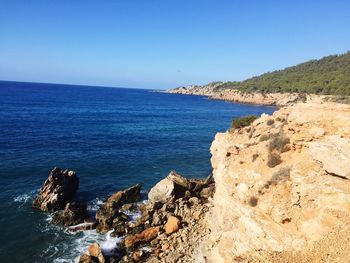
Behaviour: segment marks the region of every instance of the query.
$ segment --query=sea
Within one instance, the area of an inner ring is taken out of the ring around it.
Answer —
[[[53,167],[75,170],[79,176],[80,184],[76,199],[87,203],[89,211],[93,214],[106,197],[117,191],[141,182],[143,198],[147,199],[147,191],[172,170],[190,178],[203,178],[211,173],[210,156],[210,146],[217,132],[227,132],[233,118],[252,114],[273,113],[277,108],[211,100],[205,97],[164,93],[146,89],[119,88],[33,83],[0,81],[0,250],[0,262],[75,262],[93,241],[98,241],[106,252],[113,250],[120,239],[111,237],[110,233],[101,236],[93,230],[77,233],[72,233],[63,228],[51,224],[52,214],[34,210],[31,206],[32,201]]]

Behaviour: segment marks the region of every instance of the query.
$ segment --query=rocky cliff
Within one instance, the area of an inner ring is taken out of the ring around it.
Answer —
[[[350,254],[350,140],[350,106],[332,103],[301,103],[291,107],[282,108],[271,116],[265,115],[253,122],[251,126],[224,133],[218,133],[211,147],[213,173],[216,189],[213,199],[213,207],[208,215],[208,220],[211,231],[208,243],[203,251],[205,262],[348,262]]]

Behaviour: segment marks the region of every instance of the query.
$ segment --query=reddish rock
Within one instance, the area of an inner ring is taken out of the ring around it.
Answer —
[[[158,234],[160,229],[159,227],[150,227],[139,233],[134,235],[130,235],[125,238],[124,243],[124,244],[127,249],[132,248],[138,244],[144,242],[149,242],[156,237],[157,237]]]
[[[179,230],[180,226],[180,224],[181,224],[179,219],[178,218],[174,216],[170,216],[168,219],[166,224],[165,225],[165,230],[166,234],[171,234]]]

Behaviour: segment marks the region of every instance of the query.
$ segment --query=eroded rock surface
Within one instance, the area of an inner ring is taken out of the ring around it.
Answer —
[[[321,162],[324,169],[329,173],[345,178],[350,179],[350,140],[337,135],[327,136],[321,141],[315,142],[311,142],[309,145],[310,153],[314,159]]]
[[[78,177],[74,171],[63,170],[63,171],[56,167],[50,172],[48,178],[42,186],[38,195],[33,202],[33,207],[37,208],[43,211],[47,211],[58,210],[64,209],[67,203],[72,202],[75,195],[78,189],[79,183]]]
[[[209,221],[212,234],[201,259],[206,262],[346,262],[349,257],[350,243],[346,237],[350,235],[350,187],[349,172],[350,106],[332,103],[317,104],[309,103],[303,103],[281,109],[271,116],[265,115],[253,122],[251,126],[224,133],[218,133],[211,147],[213,173],[216,189]]]

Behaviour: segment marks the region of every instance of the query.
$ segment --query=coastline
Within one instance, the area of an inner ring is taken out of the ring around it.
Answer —
[[[295,103],[304,102],[320,103],[324,102],[331,101],[337,102],[343,98],[337,98],[337,96],[331,95],[304,94],[296,93],[270,93],[252,92],[248,93],[242,92],[237,89],[216,89],[218,85],[207,84],[209,85],[199,86],[192,85],[185,87],[181,87],[160,91],[164,93],[203,96],[216,100],[221,100],[229,102],[267,106],[271,106],[282,107],[297,104]],[[346,101],[349,102],[349,98],[345,98]]]
[[[58,204],[50,204],[55,200],[55,190],[51,195],[48,191],[56,188],[49,186],[43,187],[44,197],[35,198],[34,206],[44,211],[54,209],[51,222],[70,232],[94,233],[97,237],[104,236],[108,245],[100,238],[95,238],[86,243],[79,259],[79,263],[94,262],[214,262],[231,262],[232,258],[242,258],[252,262],[258,262],[262,258],[268,262],[279,262],[274,259],[281,254],[284,261],[289,263],[299,261],[298,254],[302,252],[303,258],[312,260],[313,255],[323,256],[328,254],[332,255],[331,260],[337,262],[334,253],[340,253],[343,258],[347,256],[341,251],[349,251],[344,238],[336,227],[340,225],[345,232],[346,236],[350,235],[350,224],[347,220],[350,216],[350,187],[348,183],[350,166],[350,129],[347,125],[350,121],[350,105],[328,102],[316,96],[303,103],[293,102],[270,115],[264,114],[249,125],[217,134],[211,145],[211,165],[213,177],[205,179],[187,179],[176,173],[171,173],[152,187],[147,200],[140,201],[140,185],[135,185],[118,191],[101,202],[93,213],[88,217],[86,203],[75,203],[76,199],[72,197],[77,190],[76,174],[72,171],[54,169],[51,176],[66,177],[72,179],[71,187],[63,187],[57,189],[72,189],[67,192],[68,198]],[[320,242],[329,246],[336,244],[343,250],[328,251],[326,247],[320,247]],[[327,239],[327,235],[335,235],[330,243]],[[71,180],[63,179],[62,183],[67,183]],[[206,96],[197,93],[189,95]],[[183,101],[178,97],[175,101]],[[312,199],[308,197],[312,192]]]
[[[117,192],[108,198],[97,211],[95,219],[79,226],[75,231],[94,229],[101,233],[112,233],[113,237],[120,237],[121,241],[113,251],[106,253],[98,243],[93,243],[79,259],[80,263],[95,261],[100,263],[109,262],[233,262],[247,261],[252,262],[316,262],[320,259],[337,262],[349,257],[350,245],[346,240],[350,234],[350,129],[347,125],[350,121],[350,106],[332,102],[316,103],[307,102],[281,108],[272,115],[264,114],[249,125],[222,133],[217,133],[211,147],[213,175],[205,179],[186,179],[174,171],[156,184],[148,193],[148,201],[139,203],[141,185],[136,185]],[[59,219],[55,222],[70,222],[71,215],[84,209],[84,205],[60,205]],[[76,177],[73,171],[61,171],[56,168],[51,172]],[[37,197],[33,205],[37,206],[39,200],[51,201],[55,199]],[[128,217],[129,212],[140,215],[132,220]],[[43,191],[52,188],[42,187]]]

